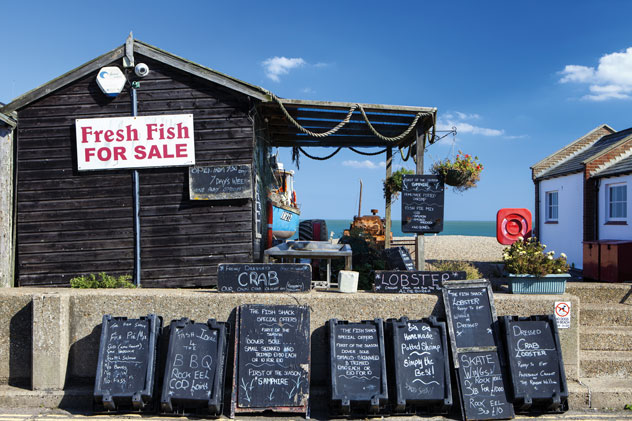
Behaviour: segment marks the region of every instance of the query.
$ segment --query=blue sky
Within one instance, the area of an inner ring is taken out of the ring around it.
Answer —
[[[479,186],[461,194],[447,190],[444,216],[448,220],[494,220],[497,210],[504,207],[533,207],[534,190],[528,167],[604,122],[618,131],[632,126],[632,30],[629,23],[632,3],[623,1],[537,1],[527,2],[485,1],[400,2],[356,1],[284,2],[276,1],[101,2],[99,7],[88,6],[92,2],[23,2],[2,2],[4,44],[0,80],[0,103],[10,100],[122,44],[131,29],[135,37],[170,52],[264,88],[286,98],[438,107],[440,128],[458,127],[456,139],[449,136],[428,148],[425,159],[427,166],[460,150],[478,156],[485,166]],[[364,182],[363,214],[376,207],[384,215],[382,192],[384,156],[369,158],[346,151],[323,163],[303,157],[295,181],[303,218],[351,218],[357,211],[359,179]],[[289,150],[279,151],[286,166],[292,168]],[[330,149],[310,148],[309,153],[326,156]],[[393,208],[393,219],[400,219],[399,200]],[[412,168],[413,163],[394,162]]]

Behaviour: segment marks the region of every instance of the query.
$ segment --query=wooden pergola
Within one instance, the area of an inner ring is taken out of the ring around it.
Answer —
[[[271,146],[280,147],[300,147],[372,148],[379,147],[386,148],[386,179],[392,175],[393,148],[412,148],[411,155],[415,156],[416,174],[423,174],[425,146],[435,141],[437,108],[422,107],[299,100],[278,98],[273,96],[271,101],[260,103],[259,111],[267,130],[268,140]],[[418,270],[424,270],[425,263],[424,259],[423,236],[418,234],[415,241],[416,265]],[[391,198],[387,197],[385,206],[386,234],[385,247],[390,247],[391,222]],[[323,136],[317,135],[334,130],[336,132]],[[349,121],[342,124],[345,119]]]

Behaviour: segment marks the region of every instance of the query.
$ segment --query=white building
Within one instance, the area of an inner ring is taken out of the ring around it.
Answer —
[[[632,128],[618,132],[605,124],[598,127],[532,166],[532,176],[535,186],[535,235],[548,246],[547,250],[554,250],[558,254],[562,252],[567,254],[569,263],[578,268],[583,268],[583,242],[602,240],[632,240],[632,228],[628,200],[632,195],[628,192],[632,183]]]

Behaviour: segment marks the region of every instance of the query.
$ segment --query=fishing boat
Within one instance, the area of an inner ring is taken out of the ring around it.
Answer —
[[[276,162],[276,158],[273,162],[272,169],[277,187],[273,189],[269,192],[268,219],[268,243],[269,247],[273,246],[275,242],[284,241],[292,237],[298,231],[300,211],[296,198],[296,193],[294,189],[294,171],[285,169],[282,163]]]

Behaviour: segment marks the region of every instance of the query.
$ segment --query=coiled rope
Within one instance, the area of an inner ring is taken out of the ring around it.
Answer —
[[[343,147],[338,147],[333,153],[327,156],[323,157],[319,157],[313,156],[309,154],[303,149],[299,146],[298,148],[301,152],[302,153],[309,158],[315,160],[326,160],[331,158],[337,154],[342,148]]]

